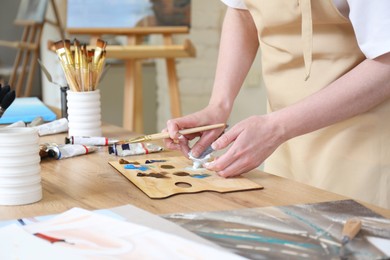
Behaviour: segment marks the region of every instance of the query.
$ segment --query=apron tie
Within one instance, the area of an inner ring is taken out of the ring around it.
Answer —
[[[312,61],[312,50],[313,34],[312,21],[311,4],[311,0],[298,0],[301,11],[302,17],[302,29],[301,27],[302,33],[301,31],[302,35],[303,54],[305,69],[305,82],[310,76]]]

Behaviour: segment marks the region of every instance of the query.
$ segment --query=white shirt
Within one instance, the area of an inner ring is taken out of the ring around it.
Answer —
[[[334,4],[345,17],[349,18],[353,26],[360,49],[366,57],[372,59],[386,53],[390,52],[390,0],[333,0]],[[247,9],[244,0],[220,0],[230,7],[241,9]]]

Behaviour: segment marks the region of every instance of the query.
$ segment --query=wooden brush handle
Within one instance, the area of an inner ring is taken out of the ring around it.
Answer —
[[[360,230],[362,225],[362,224],[361,220],[357,219],[348,219],[344,225],[342,232],[342,237],[348,237],[349,239],[349,240],[353,239]]]
[[[187,129],[179,130],[179,132],[181,135],[185,135],[195,133],[201,132],[218,128],[225,127],[226,127],[226,124],[222,123],[218,124],[204,126],[192,128]],[[163,133],[159,133],[146,136],[146,139],[151,140],[156,140],[160,139],[169,138],[169,133],[165,132]]]

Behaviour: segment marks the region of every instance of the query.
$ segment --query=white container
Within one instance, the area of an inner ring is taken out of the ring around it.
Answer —
[[[32,128],[18,127],[13,128],[0,128],[0,205],[21,205],[33,203],[42,199],[41,172],[39,150],[39,139],[37,130]]]
[[[67,90],[67,100],[68,124],[69,128],[68,133],[69,136],[102,136],[101,123],[101,109],[100,94],[100,90],[91,91],[83,92],[78,92]]]

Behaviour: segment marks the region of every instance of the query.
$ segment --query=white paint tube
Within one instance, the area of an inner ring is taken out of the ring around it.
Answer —
[[[188,153],[189,157],[193,162],[193,169],[197,169],[204,166],[203,165],[211,158],[211,155],[214,151],[210,145],[209,147],[205,149],[202,154],[198,157],[194,157],[192,154],[192,151],[191,151]]]
[[[88,145],[105,146],[117,143],[119,140],[107,138],[105,137],[87,137],[75,136],[71,136],[69,137],[65,137],[65,143],[68,144],[79,144]]]
[[[5,127],[26,127],[26,123],[23,121],[18,121],[16,122],[15,122]]]
[[[55,147],[51,147],[48,151],[49,158],[50,157],[60,160],[58,159],[63,159],[87,154],[94,152],[99,148],[92,146],[87,146],[79,144],[66,144],[64,145],[60,145]]]
[[[39,137],[40,136],[55,134],[60,133],[68,131],[68,120],[65,118],[60,118],[62,119],[55,120],[51,122],[40,125],[31,128],[34,128],[38,130]]]
[[[125,143],[121,144],[114,144],[109,146],[108,149],[109,154],[114,154],[118,156],[122,156],[139,155],[153,153],[163,151],[163,147],[160,146],[152,143]]]

